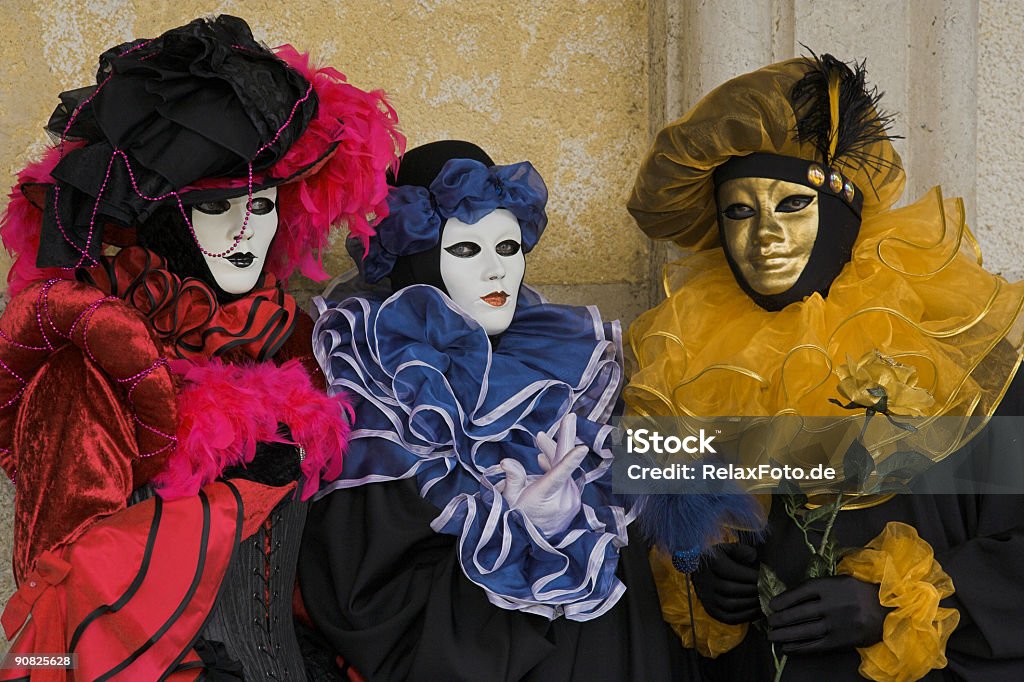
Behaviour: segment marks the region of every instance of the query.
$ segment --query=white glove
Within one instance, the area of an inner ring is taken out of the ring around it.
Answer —
[[[538,459],[539,466],[545,473],[541,475],[528,475],[520,462],[511,458],[501,460],[500,465],[507,477],[495,486],[512,509],[520,509],[545,536],[550,537],[566,529],[581,508],[581,493],[571,476],[589,452],[588,445],[576,445],[576,415],[571,413],[564,417],[559,425],[556,444],[547,434],[542,432],[536,435],[535,442],[540,452]]]

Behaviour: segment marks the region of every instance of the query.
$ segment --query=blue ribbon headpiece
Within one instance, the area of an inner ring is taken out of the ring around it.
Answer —
[[[414,185],[405,185],[393,188],[388,198],[389,214],[376,228],[377,234],[370,238],[366,251],[358,240],[349,239],[348,246],[367,283],[375,283],[390,274],[398,257],[427,251],[438,243],[443,225],[451,217],[468,224],[474,224],[498,208],[508,209],[517,219],[521,227],[523,252],[529,252],[538,241],[547,223],[545,208],[548,194],[545,183],[531,163],[525,162],[502,166],[487,166],[478,161],[469,159],[450,159],[428,188]]]

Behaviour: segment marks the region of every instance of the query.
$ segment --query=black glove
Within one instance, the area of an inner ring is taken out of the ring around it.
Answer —
[[[224,479],[240,478],[271,486],[282,486],[298,480],[301,476],[301,464],[298,447],[287,443],[265,442],[258,442],[253,460],[246,464],[226,467],[222,473]],[[282,426],[278,432],[284,437],[290,439],[290,430]]]
[[[849,576],[832,576],[812,579],[775,597],[768,605],[774,613],[766,619],[771,629],[767,639],[779,645],[783,654],[819,653],[841,649],[870,646],[882,640],[884,618],[891,609],[882,606],[879,601],[877,584],[867,583]]]
[[[714,619],[727,624],[737,624],[755,621],[761,616],[758,594],[758,557],[754,547],[737,543],[717,545],[706,563],[693,576],[694,589],[704,608]]]

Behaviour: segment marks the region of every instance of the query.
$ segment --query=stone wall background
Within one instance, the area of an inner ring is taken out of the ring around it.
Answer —
[[[231,13],[248,20],[257,38],[275,46],[286,41],[345,72],[352,83],[365,89],[383,88],[389,94],[412,146],[452,136],[480,143],[499,164],[530,159],[546,179],[551,194],[550,223],[542,248],[531,256],[528,279],[536,285],[634,283],[645,281],[646,241],[632,228],[623,204],[632,181],[633,163],[646,146],[646,6],[640,3],[529,0],[513,3],[443,0],[289,2],[227,1],[137,2],[133,0],[94,0],[56,4],[35,0],[4,0],[5,15],[19,20],[3,23],[0,51],[3,96],[0,107],[0,184],[7,189],[27,157],[39,154],[47,140],[42,130],[61,90],[94,82],[96,56],[107,47],[136,37],[151,36],[205,14]],[[347,269],[350,264],[339,239],[326,260],[329,273]],[[294,282],[303,292],[316,289],[310,282]],[[0,274],[5,275],[10,261],[0,255]]]
[[[867,58],[870,79],[886,92],[886,107],[898,113],[896,133],[906,136],[898,145],[908,168],[908,198],[941,183],[947,196],[962,195],[990,269],[1013,279],[1024,277],[1022,217],[1008,191],[1024,186],[1024,118],[1020,82],[1024,67],[1024,4],[1009,0],[863,0],[853,3],[826,3],[809,0],[519,0],[501,3],[484,0],[321,0],[317,2],[82,0],[57,4],[39,0],[0,0],[5,19],[0,28],[0,186],[7,189],[26,159],[41,152],[47,140],[41,129],[62,90],[91,83],[97,55],[107,47],[133,38],[150,36],[204,14],[231,13],[248,19],[257,37],[272,45],[288,42],[346,73],[355,85],[388,91],[412,146],[451,136],[476,141],[501,164],[530,159],[549,183],[549,226],[542,246],[531,256],[526,278],[558,302],[598,303],[607,316],[628,320],[657,301],[656,275],[671,249],[647,244],[623,210],[635,169],[651,135],[694,103],[703,93],[732,76],[803,52],[801,45],[848,59]],[[12,486],[0,482],[0,557],[10,557]],[[351,266],[339,240],[327,258],[328,272],[340,272]],[[14,590],[8,568],[0,576],[0,604]],[[300,297],[318,289],[312,282],[291,282]],[[5,277],[10,259],[0,254],[0,276]]]

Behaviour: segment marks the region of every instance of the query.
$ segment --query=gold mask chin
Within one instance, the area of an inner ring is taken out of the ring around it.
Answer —
[[[717,189],[717,204],[722,216],[721,227],[723,240],[746,282],[756,292],[765,296],[784,293],[796,283],[809,260],[819,227],[819,207],[817,191],[803,185],[773,178],[745,177],[725,181]]]

